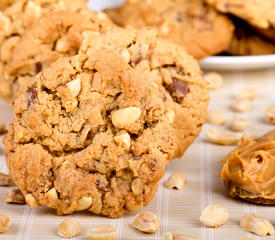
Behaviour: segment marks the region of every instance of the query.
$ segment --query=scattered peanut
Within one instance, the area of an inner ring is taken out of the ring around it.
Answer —
[[[246,87],[239,89],[237,93],[236,94],[236,98],[241,99],[247,99],[251,100],[254,99],[255,95],[256,97],[256,92],[255,88],[249,87]]]
[[[139,108],[135,107],[130,107],[122,109],[115,111],[112,115],[112,121],[115,127],[120,128],[124,128],[134,123],[135,123],[135,121],[139,119],[141,115],[141,111]]]
[[[74,210],[77,211],[82,211],[87,209],[90,208],[91,204],[92,206],[92,201],[93,201],[92,197],[87,197],[86,196],[82,197],[82,198],[78,200],[78,207]]]
[[[153,233],[157,231],[159,229],[160,225],[160,221],[156,214],[150,211],[142,211],[135,216],[132,222],[132,227],[142,232],[149,233]]]
[[[22,193],[19,189],[15,189],[8,191],[4,198],[4,202],[7,203],[14,203],[25,204],[25,199]]]
[[[209,140],[213,143],[224,145],[233,145],[238,143],[240,139],[239,135],[237,133],[230,131],[218,129],[211,128],[206,131],[206,135]]]
[[[13,184],[13,182],[12,178],[8,175],[0,172],[0,186],[9,186]]]
[[[264,218],[264,217],[256,215],[257,214],[247,214],[243,216],[240,221],[240,227],[246,231],[254,233],[257,235],[264,237],[264,236],[273,235],[274,233],[274,229],[271,223]]]
[[[118,230],[114,227],[110,225],[100,225],[102,226],[97,226],[88,230],[88,238],[91,240],[114,240],[117,238],[118,234]]]
[[[247,128],[249,124],[248,120],[244,119],[243,117],[239,115],[235,115],[231,123],[231,127],[233,131],[241,132],[243,131]]]
[[[272,123],[270,124],[275,124],[275,107],[268,107],[266,111],[266,118],[267,122]]]
[[[220,73],[214,72],[210,72],[206,74],[205,73],[204,77],[208,83],[207,88],[210,89],[217,89],[221,87],[223,83],[223,78]]]
[[[29,207],[30,206],[32,208],[38,207],[39,205],[39,204],[33,196],[32,194],[26,194],[25,199],[25,200]]]
[[[226,123],[226,119],[224,115],[220,112],[214,111],[209,111],[207,114],[207,122],[211,124],[218,125],[224,125]]]
[[[242,236],[244,237],[239,237],[238,240],[254,240],[256,239],[248,236]]]
[[[57,233],[60,237],[69,238],[76,236],[82,232],[82,228],[80,224],[76,219],[72,218],[68,218],[61,222],[58,228]]]
[[[181,190],[184,188],[187,183],[187,179],[185,177],[182,173],[177,173],[173,174],[169,177],[165,183],[165,185],[168,189]]]
[[[9,217],[5,215],[0,213],[0,233],[6,232],[9,228],[10,226],[10,219]]]
[[[130,149],[131,143],[131,138],[129,134],[127,133],[125,133],[114,137],[114,141],[119,145],[123,147],[126,147],[126,149]]]
[[[237,112],[246,112],[250,110],[251,108],[251,101],[247,99],[236,99],[233,104],[232,107],[233,110]]]
[[[173,234],[169,232],[168,232],[166,233],[165,234],[165,240],[199,240],[199,239],[190,235],[180,234]]]
[[[206,207],[202,213],[200,217],[200,222],[205,225],[209,227],[214,227],[214,228],[218,227],[222,225],[227,221],[229,216],[228,211],[225,207],[217,205],[211,205],[207,207]]]
[[[58,199],[58,195],[56,190],[57,189],[53,188],[49,190],[48,190],[46,194],[48,197],[49,198],[52,200],[57,200]]]

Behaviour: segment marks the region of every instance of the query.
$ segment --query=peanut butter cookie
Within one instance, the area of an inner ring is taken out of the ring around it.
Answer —
[[[31,28],[25,32],[21,38],[17,43],[10,57],[9,63],[5,66],[4,71],[6,74],[5,83],[7,86],[5,96],[11,101],[25,91],[29,87],[34,76],[53,62],[64,56],[72,56],[77,54],[82,43],[84,36],[89,35],[95,36],[101,32],[106,31],[114,26],[104,13],[99,13],[89,10],[83,10],[79,13],[67,11],[54,12],[40,19],[38,23],[33,24]]]
[[[150,1],[142,0],[128,0],[125,4],[115,9],[110,9],[105,11],[115,23],[122,27],[131,28],[141,28],[145,26],[157,28],[159,36],[171,40],[175,43],[182,45],[188,53],[198,59],[219,53],[226,49],[229,44],[233,33],[234,27],[231,21],[228,17],[218,13],[215,9],[205,4],[203,0],[163,0],[165,1],[155,0]]]
[[[275,27],[275,1],[271,0],[265,0],[267,1],[259,0],[206,0],[207,3],[211,5],[216,7],[216,9],[224,13],[229,13],[244,20],[250,24],[257,27],[266,29],[270,27]]]
[[[275,54],[275,42],[273,42],[269,40],[262,37],[247,24],[242,21],[236,20],[236,18],[234,22],[235,22],[236,28],[232,40],[228,48],[225,52],[231,55],[244,55],[248,56],[253,55],[258,55]]]
[[[202,126],[206,120],[206,112],[209,98],[206,86],[206,82],[202,77],[200,68],[197,62],[185,52],[183,48],[166,40],[158,38],[155,30],[144,30],[116,29],[116,31],[110,31],[96,38],[87,38],[84,42],[81,51],[88,54],[96,50],[105,47],[111,48],[121,55],[130,66],[140,72],[144,73],[152,81],[159,85],[165,93],[167,99],[171,100],[172,106],[176,116],[170,116],[175,118],[174,126],[177,134],[177,151],[175,157],[181,157],[190,144],[191,144],[200,132]]]
[[[121,216],[125,210],[136,211],[150,202],[157,190],[159,181],[163,175],[167,163],[171,160],[176,148],[176,139],[171,116],[174,112],[168,107],[169,100],[158,86],[150,81],[148,76],[140,73],[129,66],[121,56],[110,50],[101,50],[92,52],[88,55],[77,55],[72,57],[62,58],[37,75],[36,79],[26,92],[15,100],[14,109],[15,117],[10,126],[4,141],[7,152],[7,163],[11,175],[25,197],[29,205],[34,207],[38,205],[50,207],[56,209],[58,214],[66,214],[87,209],[91,212],[114,218]]]
[[[87,1],[85,0],[20,0],[15,1],[5,1],[2,3],[10,3],[12,4],[5,8],[0,12],[0,87],[0,97],[10,101],[10,96],[9,83],[6,82],[6,75],[4,72],[4,67],[11,59],[12,51],[17,44],[18,41],[27,28],[29,28],[33,23],[37,22],[40,17],[48,14],[51,12],[62,10],[70,10],[75,11],[86,8]]]
[[[231,196],[243,199],[249,201],[262,204],[275,204],[275,176],[274,172],[275,160],[275,131],[273,131],[260,138],[255,140],[243,139],[239,147],[228,155],[222,160],[224,164],[220,176],[223,180]]]

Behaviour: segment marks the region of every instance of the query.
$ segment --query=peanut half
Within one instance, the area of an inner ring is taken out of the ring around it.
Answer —
[[[247,99],[236,99],[233,103],[232,108],[234,111],[239,112],[246,112],[250,110],[251,108],[251,101]]]
[[[139,119],[141,115],[141,111],[139,108],[135,107],[130,107],[122,109],[115,111],[112,115],[112,122],[116,128],[124,128],[128,126],[129,126]]]
[[[173,234],[169,232],[168,232],[166,233],[165,234],[165,240],[199,240],[199,239],[190,235],[180,234]]]
[[[255,214],[247,214],[243,216],[240,221],[240,227],[246,231],[254,233],[257,235],[264,237],[264,236],[273,235],[274,233],[274,229],[271,223],[263,217]]]
[[[0,213],[0,233],[6,232],[9,228],[10,226],[10,219],[9,217],[5,215]]]
[[[207,207],[206,207],[202,213],[200,217],[200,222],[205,225],[209,227],[214,227],[214,228],[218,227],[222,225],[227,221],[229,216],[228,211],[225,207],[218,205],[211,205]]]
[[[82,232],[82,228],[80,224],[76,219],[72,218],[68,218],[61,222],[58,228],[57,233],[60,237],[69,238],[76,236]]]
[[[249,124],[248,120],[247,120],[241,116],[237,114],[236,114],[233,119],[231,123],[231,127],[233,131],[241,132],[245,130],[248,126]]]
[[[266,115],[265,115],[267,122],[271,124],[275,124],[275,107],[268,107],[266,111]]]
[[[181,173],[176,173],[174,174],[173,174],[169,177],[165,183],[165,186],[169,189],[178,190],[182,190],[185,186],[187,184],[187,180],[183,174]]]
[[[237,133],[230,131],[218,129],[211,128],[206,131],[206,135],[209,140],[213,143],[223,145],[233,145],[238,143],[240,139],[240,137]]]
[[[216,111],[209,111],[207,114],[207,122],[214,125],[224,125],[226,123],[226,119],[224,115],[220,112]]]
[[[213,89],[211,90],[217,89],[221,87],[223,83],[223,78],[220,73],[214,72],[210,72],[206,74],[205,73],[204,77],[208,83],[207,88],[209,89]]]
[[[251,100],[254,99],[255,95],[256,97],[256,92],[255,88],[251,87],[244,87],[240,89],[239,89],[236,94],[236,98],[241,99],[247,99]]]
[[[94,227],[90,229],[89,229],[87,233],[90,240],[114,240],[117,238],[118,234],[118,230],[114,227],[110,225],[102,225]]]
[[[132,227],[142,232],[149,233],[153,233],[157,231],[159,229],[160,225],[160,221],[156,214],[150,211],[142,211],[135,216],[132,222]]]

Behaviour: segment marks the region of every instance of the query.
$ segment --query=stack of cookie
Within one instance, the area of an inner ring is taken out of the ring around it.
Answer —
[[[206,111],[209,98],[202,72],[197,62],[180,46],[158,37],[157,31],[153,29],[123,29],[112,23],[104,13],[97,13],[86,9],[86,1],[62,0],[16,0],[1,4],[2,30],[0,96],[13,105],[14,117],[4,141],[7,153],[7,164],[13,179],[24,195],[29,207],[46,206],[56,209],[58,214],[66,214],[84,210],[114,218],[121,216],[125,210],[135,211],[148,204],[154,196],[167,165],[174,158],[181,157],[199,133],[206,118]]]
[[[157,29],[158,35],[184,47],[188,53],[198,59],[217,54],[242,55],[252,55],[275,54],[275,5],[274,1],[264,0],[238,0],[154,0],[128,0],[123,5],[113,9],[108,9],[104,12],[118,25],[127,28],[135,28],[152,27]]]

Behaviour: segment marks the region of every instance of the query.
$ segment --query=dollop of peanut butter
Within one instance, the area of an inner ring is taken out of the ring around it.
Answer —
[[[224,163],[220,175],[229,191],[230,195],[254,202],[265,204],[275,204],[275,129],[262,137],[254,140],[243,138],[239,146],[229,154],[221,161]]]

